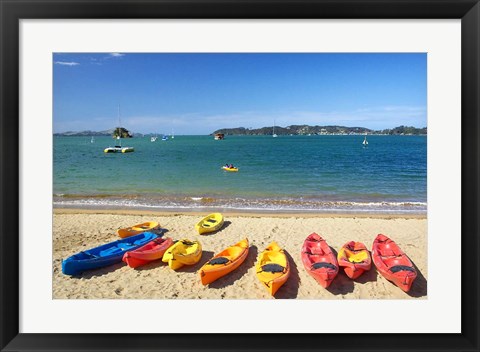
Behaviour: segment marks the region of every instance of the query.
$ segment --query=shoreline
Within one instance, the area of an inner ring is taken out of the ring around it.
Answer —
[[[393,213],[389,214],[375,213],[343,213],[321,212],[317,213],[309,212],[278,212],[274,211],[270,212],[262,211],[248,211],[228,210],[222,209],[221,213],[234,217],[263,217],[286,218],[361,218],[384,219],[427,219],[427,214],[414,213],[408,214],[397,214]],[[183,215],[190,216],[202,216],[209,212],[209,210],[199,211],[201,210],[193,210],[189,211],[180,209],[164,210],[125,209],[76,208],[57,208],[53,207],[53,214],[101,214],[124,215],[151,216],[178,216]]]
[[[268,195],[256,196],[248,195],[240,197],[226,194],[195,195],[147,194],[98,194],[82,195],[60,194],[54,193],[53,198],[53,208],[103,209],[112,210],[135,209],[142,211],[187,213],[192,212],[207,212],[252,213],[273,214],[277,213],[298,214],[389,214],[427,214],[427,202],[420,199],[401,200],[397,199],[379,200],[377,197],[359,196],[355,199],[345,199],[335,197],[303,196],[274,196]]]

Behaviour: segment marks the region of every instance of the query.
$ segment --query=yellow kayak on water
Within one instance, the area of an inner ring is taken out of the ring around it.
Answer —
[[[277,242],[273,242],[259,255],[256,267],[256,273],[259,280],[264,284],[271,295],[273,296],[278,290],[287,280],[290,274],[290,266],[284,250],[278,246]]]
[[[202,247],[199,241],[192,241],[188,239],[183,239],[178,241],[165,252],[163,256],[162,261],[167,263],[171,269],[176,270],[180,268],[185,265],[193,265],[199,262],[201,258],[202,254]]]
[[[159,223],[154,221],[149,221],[151,222],[147,222],[131,226],[126,228],[120,229],[117,232],[120,237],[123,238],[129,237],[141,233],[159,229],[160,228],[160,224]]]
[[[226,275],[239,267],[244,261],[248,255],[249,247],[249,242],[247,238],[225,249],[216,255],[205,264],[199,271],[201,281],[204,286]]]
[[[200,234],[217,231],[218,230],[222,227],[224,223],[224,219],[222,214],[220,213],[213,213],[209,215],[200,220],[195,226],[195,228],[199,233]]]
[[[238,172],[239,170],[239,168],[235,167],[231,167],[223,166],[222,169],[226,171],[233,172]]]

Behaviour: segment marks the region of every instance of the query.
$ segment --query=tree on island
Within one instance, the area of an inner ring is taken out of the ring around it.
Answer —
[[[120,137],[121,138],[132,138],[132,136],[128,130],[122,127],[116,127],[113,132],[112,137],[116,139],[119,135]]]

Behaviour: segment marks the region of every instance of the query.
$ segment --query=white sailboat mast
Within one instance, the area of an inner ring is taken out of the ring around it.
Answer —
[[[117,138],[119,141],[120,146],[122,146],[121,141],[121,123],[120,108],[120,104],[118,104],[118,121],[119,125],[118,130],[118,134]]]

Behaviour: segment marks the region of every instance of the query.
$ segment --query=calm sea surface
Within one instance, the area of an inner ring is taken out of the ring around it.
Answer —
[[[276,139],[269,136],[227,136],[223,141],[215,141],[212,136],[176,136],[172,140],[151,142],[148,137],[122,140],[123,146],[133,146],[136,152],[125,154],[105,154],[102,149],[115,144],[111,137],[95,137],[95,142],[91,143],[90,137],[54,137],[53,170],[54,207],[133,208],[159,210],[171,209],[212,210],[334,212],[427,213],[427,136],[368,136],[369,147],[362,146],[364,136],[280,136]],[[220,169],[226,163],[232,163],[240,168],[238,173],[226,172]]]

